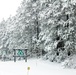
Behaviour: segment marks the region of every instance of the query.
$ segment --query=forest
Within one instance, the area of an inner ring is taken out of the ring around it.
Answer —
[[[6,61],[9,60],[13,60],[13,49],[23,49],[27,48],[28,50],[28,54],[30,54],[29,58],[37,57],[35,58],[41,57],[45,60],[50,60],[52,62],[56,62],[60,63],[66,61],[64,60],[68,59],[68,63],[74,55],[76,55],[76,22],[76,1],[74,0],[23,0],[17,10],[15,16],[10,16],[7,20],[3,20],[0,24],[0,60],[5,60],[1,58],[3,57],[6,56]]]

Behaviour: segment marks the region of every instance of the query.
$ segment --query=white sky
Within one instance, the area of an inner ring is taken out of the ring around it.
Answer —
[[[16,9],[17,11],[18,5],[19,7],[22,0],[0,0],[0,22],[4,17],[5,21],[10,15],[12,16],[16,14]]]

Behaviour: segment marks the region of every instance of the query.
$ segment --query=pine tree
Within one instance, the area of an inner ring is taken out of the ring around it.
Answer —
[[[18,12],[18,15],[17,15],[19,19],[19,23],[21,23],[23,26],[25,26],[25,29],[23,30],[23,33],[21,33],[25,35],[24,33],[28,34],[26,35],[27,37],[26,39],[28,40],[28,47],[31,52],[32,50],[36,50],[36,48],[38,49],[37,47],[38,45],[37,44],[38,44],[38,40],[39,40],[39,33],[40,33],[40,29],[39,26],[40,26],[40,23],[39,23],[40,0],[30,0],[26,2],[25,0],[22,2],[22,6],[19,8],[19,10],[17,11]],[[26,33],[27,32],[27,33]]]
[[[43,24],[41,24],[41,28],[42,30],[40,34],[42,42],[43,41],[44,41],[43,45],[45,46],[44,49],[49,52],[46,57],[47,58],[51,60],[51,61],[55,61],[60,62],[62,60],[63,60],[74,53],[75,51],[75,23],[74,12],[72,12],[76,10],[72,8],[75,8],[73,7],[74,5],[74,4],[70,2],[72,1],[67,1],[57,0],[59,1],[50,2],[50,4],[51,10],[45,12],[47,13],[45,14],[47,15],[43,14]],[[47,9],[45,8],[44,6],[45,10]],[[49,9],[49,8],[50,7],[46,8]],[[47,4],[49,4],[48,2]],[[49,15],[50,13],[50,17]],[[45,3],[46,5],[46,2]]]

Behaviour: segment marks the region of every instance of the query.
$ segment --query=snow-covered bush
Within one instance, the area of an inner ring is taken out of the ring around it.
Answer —
[[[65,68],[76,69],[76,62],[75,58],[76,60],[76,55],[74,55],[68,58],[63,62],[61,64],[63,68]]]

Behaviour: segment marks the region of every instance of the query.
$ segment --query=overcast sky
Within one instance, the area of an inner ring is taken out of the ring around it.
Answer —
[[[19,7],[22,0],[0,0],[0,22],[4,17],[5,21],[11,14],[12,16],[16,14],[16,9],[17,11],[18,5]]]

